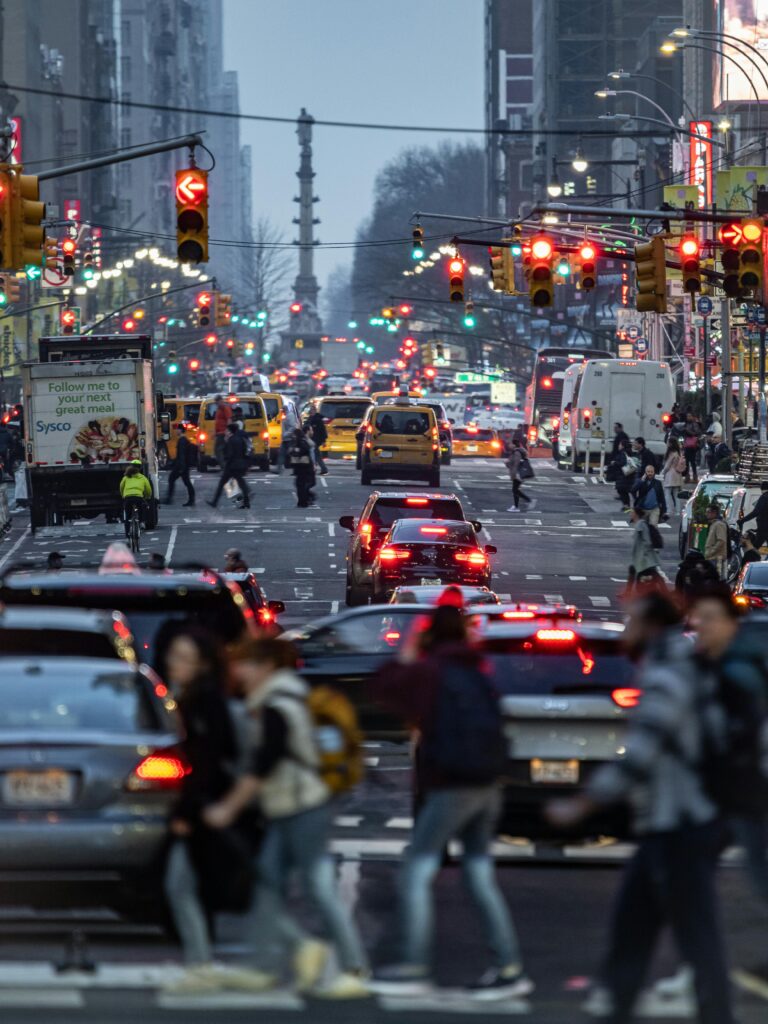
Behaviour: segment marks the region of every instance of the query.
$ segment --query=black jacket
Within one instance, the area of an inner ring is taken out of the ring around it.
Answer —
[[[666,515],[667,511],[663,486],[659,480],[655,478],[651,481],[646,477],[642,477],[632,488],[632,492],[635,497],[635,508],[643,508],[644,499],[652,488],[655,492],[661,515]]]
[[[291,445],[288,452],[288,464],[296,476],[301,475],[314,475],[314,472],[311,447],[306,438],[302,436],[300,439],[292,441]]]
[[[6,426],[0,425],[0,452],[10,452],[12,448],[13,436]]]
[[[231,786],[238,753],[236,735],[226,698],[214,684],[199,683],[195,685],[192,693],[180,697],[178,701],[179,711],[185,731],[185,738],[180,746],[192,771],[184,778],[175,814],[192,822],[196,822],[203,807],[220,798]]]
[[[228,471],[240,472],[244,471],[248,468],[247,447],[245,438],[240,431],[227,437],[224,446],[224,468]]]
[[[628,434],[622,430],[615,434],[612,445],[611,456],[615,457],[619,450],[619,446],[622,441],[628,446],[630,440]]]
[[[764,528],[768,528],[768,491],[764,491],[758,499],[751,513],[739,521],[743,523],[755,519],[757,524]]]
[[[180,436],[178,440],[176,454],[174,462],[175,468],[183,471],[193,464],[193,446],[186,436]]]
[[[648,465],[652,466],[655,470],[657,467],[656,456],[646,446],[642,450],[633,452],[634,457],[640,462],[640,472],[643,473]]]
[[[311,426],[314,440],[316,445],[324,444],[327,440],[328,436],[326,425],[323,417],[319,412],[315,412],[309,418],[307,422]]]

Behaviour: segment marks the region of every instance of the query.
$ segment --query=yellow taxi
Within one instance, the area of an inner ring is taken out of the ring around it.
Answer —
[[[375,479],[425,479],[431,488],[440,486],[440,446],[438,425],[434,409],[404,400],[404,404],[389,404],[375,407],[368,415],[361,453],[361,484],[368,485]]]
[[[368,396],[347,396],[331,395],[312,399],[305,411],[305,418],[317,410],[323,416],[328,436],[327,440],[321,447],[322,453],[326,454],[355,457],[357,449],[356,432],[372,402]]]
[[[263,471],[269,471],[270,463],[270,438],[266,408],[261,395],[254,393],[235,393],[225,395],[223,400],[231,406],[234,419],[242,423],[242,429],[250,439],[252,447],[251,461]],[[200,472],[206,472],[217,460],[215,422],[217,406],[216,396],[207,396],[202,402],[200,413],[198,435],[198,455]]]
[[[282,395],[277,393],[270,393],[261,392],[259,396],[263,399],[268,421],[270,463],[274,464],[277,462],[283,436],[283,421],[285,417],[285,403]]]
[[[371,400],[376,404],[381,404],[386,401],[391,402],[392,399],[401,398],[409,398],[411,399],[423,397],[423,390],[411,388],[407,393],[404,389],[394,389],[386,391],[379,391],[371,394]]]
[[[503,447],[497,431],[493,429],[479,427],[473,423],[465,426],[453,426],[453,457],[467,456],[501,458],[503,453]]]
[[[163,402],[163,410],[157,421],[157,443],[158,459],[161,469],[175,459],[178,440],[178,432],[176,428],[183,423],[186,427],[187,437],[195,447],[198,443],[198,425],[202,398],[179,398],[174,396],[165,398]]]

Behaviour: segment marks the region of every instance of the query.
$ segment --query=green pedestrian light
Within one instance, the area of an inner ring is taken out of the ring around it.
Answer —
[[[257,312],[257,319],[260,320],[266,320],[268,317],[268,313],[266,310],[262,310]]]
[[[557,263],[556,273],[561,276],[565,277],[570,275],[571,269],[569,261],[566,259],[562,259]]]
[[[361,340],[357,342],[357,348],[361,350],[365,350],[366,348],[366,342],[362,340]]]
[[[522,255],[522,245],[518,243],[513,243],[510,248],[513,256],[518,257]]]
[[[241,320],[240,319],[239,315],[234,314],[231,318],[231,322],[233,323],[237,323]]]
[[[374,352],[374,347],[372,346],[366,346],[365,350],[366,354],[372,355]]]

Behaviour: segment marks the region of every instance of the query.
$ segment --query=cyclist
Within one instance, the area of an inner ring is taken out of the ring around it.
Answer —
[[[123,500],[123,515],[126,538],[130,532],[130,520],[134,506],[138,508],[139,516],[143,525],[145,521],[145,502],[152,497],[152,487],[150,481],[141,471],[141,464],[140,460],[134,460],[126,468],[125,473],[120,483],[120,493]]]

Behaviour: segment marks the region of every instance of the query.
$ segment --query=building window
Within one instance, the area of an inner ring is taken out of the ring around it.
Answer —
[[[123,56],[121,59],[121,73],[123,84],[129,82],[131,78],[132,68],[130,56]]]
[[[127,148],[131,146],[131,129],[128,127],[123,127],[121,130],[121,148]]]
[[[121,27],[122,37],[122,41],[123,45],[130,45],[131,41],[131,24],[130,20],[123,20]]]

